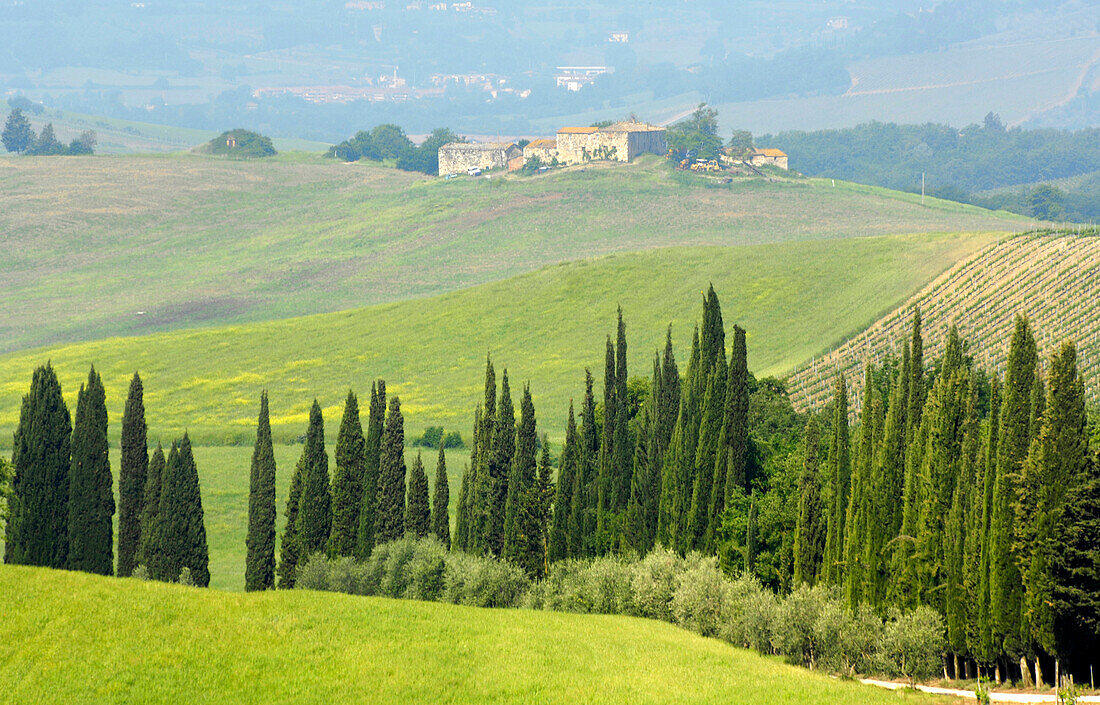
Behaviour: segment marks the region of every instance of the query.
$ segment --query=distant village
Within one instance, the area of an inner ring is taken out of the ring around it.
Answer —
[[[597,160],[604,161],[631,162],[642,154],[669,156],[666,128],[631,119],[602,126],[560,128],[554,138],[535,139],[522,145],[518,142],[451,142],[440,147],[438,154],[438,173],[445,178],[461,174],[478,175],[486,171],[517,171],[530,164],[544,167],[582,164]],[[741,163],[754,167],[769,165],[788,170],[788,156],[779,149],[755,149],[744,155],[722,154],[719,160],[684,160],[679,166],[698,171],[718,171]]]

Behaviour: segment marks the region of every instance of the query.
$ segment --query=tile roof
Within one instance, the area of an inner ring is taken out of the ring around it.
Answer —
[[[559,134],[563,133],[568,134],[591,134],[597,132],[599,128],[593,127],[564,127],[558,130]]]

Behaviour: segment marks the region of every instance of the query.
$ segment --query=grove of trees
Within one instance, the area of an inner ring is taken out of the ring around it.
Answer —
[[[64,155],[86,155],[94,153],[97,141],[95,131],[84,131],[67,145],[60,142],[57,137],[52,123],[47,123],[37,136],[34,132],[29,121],[20,108],[13,108],[9,114],[0,137],[5,149],[12,153],[39,156]]]
[[[11,490],[7,492],[4,558],[6,563],[69,569],[108,575],[115,574],[113,521],[116,509],[107,435],[108,416],[103,383],[93,366],[79,392],[75,420],[70,417],[55,371],[49,364],[34,371],[30,390],[23,400],[13,451]],[[150,579],[185,582],[204,587],[209,584],[208,552],[198,476],[188,435],[173,443],[167,457],[159,445],[151,460],[147,453],[142,380],[134,374],[122,422],[119,502],[118,575],[125,577],[141,571]]]

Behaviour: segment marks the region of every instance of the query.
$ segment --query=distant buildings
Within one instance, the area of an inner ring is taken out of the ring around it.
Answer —
[[[749,162],[754,166],[773,165],[785,170],[788,170],[788,155],[779,149],[771,148],[755,149],[750,157]]]
[[[579,91],[583,86],[593,84],[597,77],[612,71],[606,66],[560,66],[555,68],[558,72],[555,76],[556,85],[571,91]]]
[[[468,142],[469,143],[455,142],[446,144],[439,149],[438,156],[439,168],[437,172],[441,175],[464,173],[474,170],[506,170],[511,171],[522,167],[524,160],[524,153],[515,142],[486,143]]]
[[[515,170],[534,159],[546,165],[555,163],[568,165],[598,160],[629,162],[643,153],[663,155],[667,152],[665,128],[638,121],[631,120],[600,127],[563,127],[553,139],[537,139],[527,144],[522,151],[513,143],[449,143],[439,149],[439,175],[467,172],[475,168],[482,170],[499,169]]]

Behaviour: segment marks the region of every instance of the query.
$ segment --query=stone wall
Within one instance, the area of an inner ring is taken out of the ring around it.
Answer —
[[[667,143],[664,129],[641,123],[618,123],[604,128],[565,128],[557,134],[557,149],[559,161],[567,164],[580,163],[595,159],[629,162],[641,154],[652,153],[663,155],[667,152]]]
[[[450,143],[441,147],[438,154],[440,175],[464,173],[473,168],[484,170],[507,169],[518,159],[522,160],[522,151],[513,143]]]

